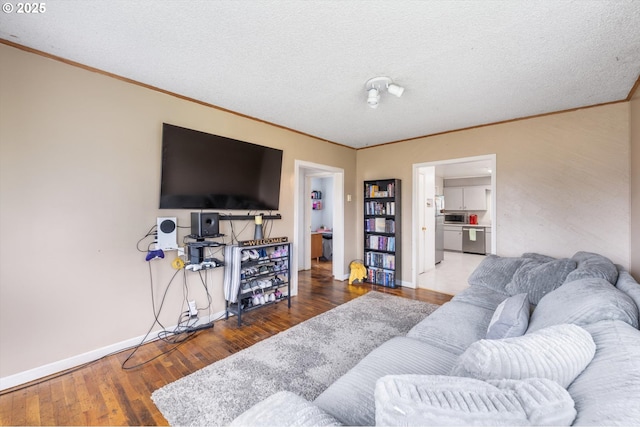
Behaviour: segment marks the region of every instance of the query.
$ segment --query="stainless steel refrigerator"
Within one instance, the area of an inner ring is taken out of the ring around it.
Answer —
[[[435,263],[437,264],[444,260],[444,207],[444,196],[440,195],[435,195],[435,206],[436,210],[435,217]]]

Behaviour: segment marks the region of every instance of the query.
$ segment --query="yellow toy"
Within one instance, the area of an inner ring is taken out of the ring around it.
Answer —
[[[358,261],[352,261],[350,264],[350,274],[348,284],[352,284],[355,282],[362,283],[367,276],[367,271],[365,267],[362,262]]]

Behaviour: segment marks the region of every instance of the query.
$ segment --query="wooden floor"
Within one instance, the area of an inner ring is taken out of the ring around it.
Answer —
[[[131,352],[127,351],[107,357],[72,372],[13,391],[4,391],[0,397],[0,425],[167,425],[167,422],[149,397],[153,391],[225,357],[332,308],[371,291],[384,292],[441,305],[452,297],[427,290],[415,290],[407,288],[390,289],[368,285],[350,285],[346,282],[332,280],[330,263],[314,262],[311,270],[299,274],[299,295],[292,299],[292,306],[289,310],[284,302],[243,315],[243,326],[238,328],[236,317],[216,322],[213,329],[198,332],[193,338],[180,345],[172,352],[140,367],[132,370],[121,370],[121,364]],[[161,341],[156,341],[142,346],[131,364],[146,360],[173,347]]]

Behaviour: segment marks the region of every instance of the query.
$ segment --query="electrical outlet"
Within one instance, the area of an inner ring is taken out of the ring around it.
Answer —
[[[189,309],[189,315],[192,317],[197,317],[198,313],[198,312],[195,300],[190,300],[192,301],[188,301]]]
[[[177,255],[178,257],[186,255],[185,254],[185,247],[183,246],[177,248]]]

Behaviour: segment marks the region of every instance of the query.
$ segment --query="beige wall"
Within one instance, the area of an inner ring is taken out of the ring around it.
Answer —
[[[631,131],[631,215],[630,228],[631,240],[630,245],[631,257],[630,270],[632,274],[636,279],[640,280],[640,90],[637,89],[630,103]]]
[[[403,182],[403,236],[411,236],[412,164],[491,154],[496,154],[497,221],[493,228],[497,234],[497,255],[517,256],[530,251],[561,257],[569,257],[579,250],[598,252],[625,266],[629,266],[629,194],[630,190],[629,165],[629,102],[609,105],[456,132],[399,143],[359,150],[357,181],[380,178],[400,178]],[[411,282],[411,238],[403,238],[403,280]]]
[[[565,257],[580,249],[599,252],[626,266],[632,262],[638,272],[640,252],[639,239],[640,186],[637,173],[630,188],[630,130],[631,126],[634,170],[640,170],[638,119],[638,101],[594,108],[458,132],[363,150],[352,150],[140,87],[0,44],[0,290],[0,379],[130,340],[145,334],[152,321],[149,270],[143,254],[136,250],[136,242],[154,225],[157,216],[176,215],[181,225],[189,225],[188,212],[158,210],[161,122],[166,122],[283,149],[284,157],[280,212],[284,219],[275,222],[272,235],[293,236],[294,159],[337,167],[345,170],[345,194],[354,194],[354,202],[345,204],[345,263],[362,256],[362,180],[395,177],[403,179],[403,232],[410,237],[411,220],[412,164],[495,153],[497,157],[497,211],[498,255],[516,255],[529,250]],[[170,285],[161,319],[167,325],[175,324],[183,301],[181,279]],[[157,303],[173,272],[169,258],[151,264]],[[223,310],[222,271],[208,273],[214,313]],[[403,238],[404,280],[411,280],[411,238]],[[206,301],[200,282],[189,277],[189,290],[201,307]],[[629,238],[629,205],[634,201],[635,229]],[[229,223],[223,223],[223,232],[229,233]]]
[[[190,128],[284,149],[281,207],[282,220],[274,222],[272,236],[293,236],[294,159],[345,169],[345,194],[356,194],[355,173],[356,151],[207,107],[0,44],[0,296],[0,377],[6,377],[143,335],[153,322],[148,264],[135,245],[155,223],[157,216],[177,216],[179,225],[189,226],[189,211],[158,210],[160,167],[161,125],[163,121]],[[177,278],[170,286],[160,320],[166,325],[175,325],[183,308],[182,278]],[[151,264],[157,305],[173,273],[170,264],[175,252]],[[212,314],[224,310],[221,268],[207,275],[213,300]],[[203,307],[207,301],[197,275],[189,273],[190,295]],[[346,226],[346,264],[356,255],[355,230]],[[355,222],[357,205],[345,202],[346,220]],[[222,222],[222,232],[230,235],[229,222]],[[240,238],[252,238],[253,227]],[[180,228],[179,241],[189,230]],[[246,224],[237,223],[236,232]],[[216,160],[212,152],[212,167]]]

